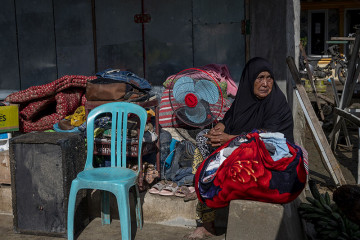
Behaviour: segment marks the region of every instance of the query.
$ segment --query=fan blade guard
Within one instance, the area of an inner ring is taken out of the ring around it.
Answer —
[[[195,93],[195,90],[194,81],[192,78],[188,77],[182,77],[178,79],[174,85],[173,90],[173,95],[176,101],[180,102],[181,103],[185,103],[185,98],[188,93]]]
[[[215,104],[219,99],[219,92],[218,87],[214,83],[209,80],[199,80],[195,85],[194,89],[196,93],[196,94],[199,98],[204,100],[208,102],[210,104]]]

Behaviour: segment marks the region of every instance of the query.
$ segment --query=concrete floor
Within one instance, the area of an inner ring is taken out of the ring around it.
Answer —
[[[183,237],[194,229],[193,227],[180,227],[149,223],[145,223],[142,230],[139,229],[136,231],[135,240],[176,240],[187,239]],[[113,220],[110,225],[101,226],[101,218],[95,218],[84,230],[77,239],[80,240],[92,240],[117,239],[121,239],[120,229],[120,225],[119,220]],[[13,230],[12,215],[0,215],[0,239],[5,240],[25,239],[34,240],[50,240],[65,239],[60,237],[39,236],[16,233]],[[225,239],[225,234],[224,234],[207,239],[220,240]]]

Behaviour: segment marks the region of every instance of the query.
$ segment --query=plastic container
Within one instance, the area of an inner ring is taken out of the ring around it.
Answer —
[[[0,133],[0,151],[5,151],[9,150],[9,140],[11,137],[11,133]]]

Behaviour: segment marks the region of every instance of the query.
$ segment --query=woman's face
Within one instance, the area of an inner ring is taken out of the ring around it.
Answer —
[[[254,93],[257,98],[262,99],[263,99],[271,93],[274,82],[274,81],[269,72],[265,71],[260,73],[259,74],[254,83]]]

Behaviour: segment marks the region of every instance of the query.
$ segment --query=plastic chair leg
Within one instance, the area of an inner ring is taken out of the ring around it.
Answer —
[[[114,194],[116,195],[119,212],[120,223],[122,240],[131,240],[131,219],[130,214],[129,193],[129,189],[126,188],[126,186],[122,185],[120,187],[119,185],[119,190]]]
[[[78,191],[77,182],[74,180],[72,183],[69,196],[68,207],[67,226],[67,232],[68,240],[73,240],[74,234],[74,222],[75,206],[77,193]]]
[[[102,225],[109,224],[110,224],[110,195],[108,191],[105,191],[101,190],[101,213]]]
[[[136,212],[137,222],[137,226],[138,228],[142,229],[142,209],[140,197],[138,185],[135,185],[136,193],[137,202],[136,205]]]

